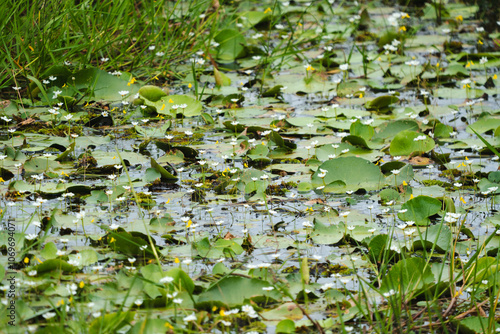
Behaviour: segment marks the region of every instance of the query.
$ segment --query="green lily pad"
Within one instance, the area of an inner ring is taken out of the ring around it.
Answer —
[[[312,185],[315,187],[332,184],[332,183],[340,181],[341,185],[333,187],[329,190],[332,192],[344,192],[347,190],[356,190],[360,189],[373,190],[378,189],[384,184],[385,184],[383,175],[379,167],[364,159],[355,157],[340,157],[327,161],[319,166],[318,170],[312,175]],[[321,172],[321,169],[326,170],[326,175],[323,179],[318,176]]]
[[[395,136],[391,143],[390,148],[390,154],[393,156],[407,156],[417,152],[429,152],[435,147],[435,143],[433,139],[424,134],[413,131],[406,130],[401,132]]]
[[[417,196],[403,204],[401,209],[408,211],[402,213],[398,213],[398,217],[402,220],[407,221],[414,221],[416,224],[425,225],[431,224],[430,223],[429,217],[438,213],[441,209],[442,205],[441,201],[431,197],[427,196]]]

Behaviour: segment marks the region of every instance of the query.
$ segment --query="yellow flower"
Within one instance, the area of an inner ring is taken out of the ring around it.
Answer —
[[[187,223],[187,228],[189,228],[192,224],[192,220],[189,220]]]
[[[5,182],[5,181],[1,176],[0,178],[0,182]]]
[[[478,40],[478,44],[483,45],[483,42],[480,40]]]
[[[437,67],[439,68],[440,64],[441,63],[437,63],[436,66]]]
[[[175,328],[168,322],[165,322],[164,326],[172,330]]]
[[[127,86],[129,86],[133,84],[133,82],[134,84],[136,80],[133,76],[131,79],[127,84]]]
[[[217,306],[213,306],[212,308],[212,312],[215,312],[217,310]]]
[[[460,197],[460,201],[464,204],[466,204],[466,202],[463,197]]]
[[[306,71],[314,71],[315,70],[310,64],[306,67]]]
[[[273,11],[271,9],[269,6],[264,12],[264,14],[266,14]]]
[[[410,196],[410,199],[413,199],[414,197],[412,193]]]
[[[359,98],[363,98],[363,94],[361,93],[359,97]]]
[[[458,21],[463,21],[463,16],[462,15],[458,15],[458,17],[457,15],[455,19]]]
[[[109,243],[112,243],[116,241],[117,240],[113,237],[111,237],[111,239]]]
[[[160,110],[164,110],[165,108],[165,104],[162,104],[162,106]]]
[[[497,77],[497,74],[494,74],[493,76],[493,80],[494,78],[496,81]]]
[[[85,284],[82,280],[79,284],[79,287],[82,289],[85,285]]]
[[[221,309],[219,313],[221,317],[222,316],[225,316],[225,313],[223,309]]]
[[[168,103],[173,103],[175,102],[171,99],[169,99]]]
[[[28,257],[25,257],[23,262],[26,264],[28,264],[30,261]]]
[[[190,82],[188,85],[188,88],[192,88],[192,84]]]
[[[402,185],[403,184],[405,186],[409,185],[405,182],[407,181],[403,181]]]
[[[174,261],[176,264],[180,263],[180,262],[179,258],[176,257]]]
[[[406,28],[407,27],[403,26],[399,28],[399,31],[405,31],[406,33]]]

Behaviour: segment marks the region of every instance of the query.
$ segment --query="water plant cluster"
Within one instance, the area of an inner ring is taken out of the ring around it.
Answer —
[[[479,6],[459,2],[427,1],[391,4],[381,1],[276,1],[272,2],[176,1],[83,1],[0,3],[6,19],[2,21],[0,85],[0,303],[1,331],[11,333],[256,333],[491,333],[500,332],[498,304],[500,295],[500,259],[499,168],[500,124],[498,90],[500,24],[492,13],[484,16]],[[9,323],[13,303],[15,326]]]

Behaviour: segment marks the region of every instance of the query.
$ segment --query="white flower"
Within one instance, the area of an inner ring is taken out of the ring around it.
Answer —
[[[173,303],[177,304],[181,304],[183,301],[183,299],[179,298],[175,298],[177,299],[173,299]]]
[[[35,234],[29,234],[24,237],[28,240],[33,240],[37,238],[37,235]]]
[[[400,173],[400,170],[397,170],[395,169],[391,171],[392,174],[397,175]]]
[[[124,91],[120,91],[117,93],[123,97],[128,94],[129,94],[129,91],[128,91],[122,90]]]
[[[47,318],[47,320],[52,318],[56,316],[56,313],[54,312],[48,312],[42,315],[46,320]]]
[[[305,221],[302,223],[303,227],[313,227],[313,224],[312,223],[308,221]]]
[[[170,276],[166,276],[162,278],[162,280],[161,278],[159,282],[162,283],[170,283],[174,281],[174,278]]]
[[[345,63],[347,64],[343,64],[339,66],[340,70],[346,71],[347,69],[348,71],[349,64]]]
[[[481,57],[479,62],[480,64],[484,64],[488,61],[487,57]]]
[[[183,320],[186,324],[187,323],[190,321],[196,321],[197,319],[197,318],[194,312],[192,314],[183,318]]]

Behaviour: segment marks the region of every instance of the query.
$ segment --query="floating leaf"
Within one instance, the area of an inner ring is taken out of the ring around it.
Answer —
[[[379,167],[364,159],[355,157],[341,157],[327,161],[319,166],[318,170],[312,175],[312,183],[315,188],[322,185],[328,185],[337,181],[341,181],[344,185],[332,187],[329,191],[336,192],[344,192],[347,190],[356,190],[361,189],[371,190],[378,189],[385,183],[383,175]],[[326,175],[323,179],[317,175],[321,173],[320,169],[327,170]]]
[[[63,260],[59,259],[50,259],[38,265],[33,268],[35,270],[40,274],[44,273],[58,270],[64,272],[70,273],[75,272],[79,270],[78,267],[71,265],[67,262]]]
[[[427,196],[417,196],[403,204],[401,210],[408,210],[402,213],[398,213],[399,218],[405,221],[413,221],[417,224],[426,225],[430,224],[429,217],[438,213],[441,209],[442,205],[441,201],[431,197]]]
[[[215,36],[214,40],[219,43],[217,55],[217,58],[224,61],[230,61],[244,56],[246,52],[244,47],[245,39],[243,35],[239,31],[232,29],[223,29]]]
[[[429,266],[423,258],[409,258],[401,260],[390,269],[386,276],[382,278],[382,282],[380,290],[384,292],[388,292],[392,290],[406,298],[411,297],[415,297],[422,292],[423,289],[434,281],[434,277]]]
[[[141,87],[138,91],[140,95],[141,96],[150,101],[155,102],[156,102],[162,98],[162,97],[167,96],[167,93],[166,93],[161,89],[159,87],[150,85],[148,85]]]
[[[383,95],[385,96],[380,96],[366,103],[365,106],[367,110],[371,110],[375,111],[379,113],[388,113],[390,110],[390,106],[395,103],[399,102],[399,100],[396,96],[390,95]]]
[[[271,285],[266,281],[254,278],[234,277],[227,277],[220,280],[215,284],[200,294],[197,305],[206,307],[209,306],[228,307],[230,308],[240,306],[253,300],[263,302],[267,300],[281,300],[281,294],[275,290],[267,291],[262,290],[262,288],[266,288]]]
[[[390,154],[393,156],[407,156],[419,152],[429,152],[435,147],[435,143],[433,139],[424,134],[413,131],[406,130],[401,132],[395,136],[391,143],[390,148]]]
[[[177,177],[173,175],[164,168],[157,163],[152,157],[151,160],[151,164],[152,168],[156,170],[161,176],[161,180],[165,182],[170,182],[178,180],[178,178]]]

